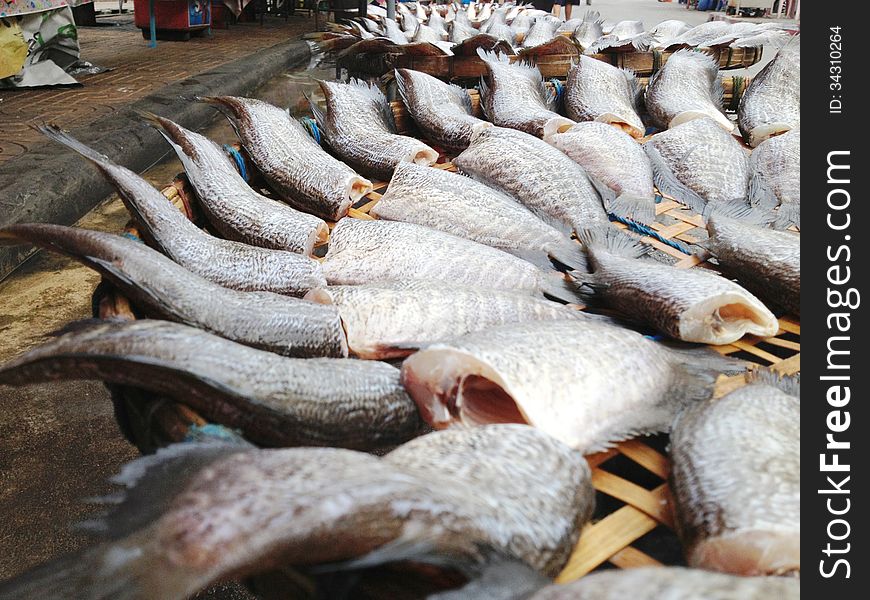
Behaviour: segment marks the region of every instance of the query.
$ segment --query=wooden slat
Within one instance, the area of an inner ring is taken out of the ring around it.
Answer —
[[[673,526],[672,516],[667,504],[665,484],[652,491],[649,491],[638,485],[602,469],[595,469],[592,474],[592,481],[594,488],[639,509],[657,521],[672,528]]]
[[[634,439],[621,443],[618,447],[619,452],[663,479],[667,479],[670,471],[669,462],[667,458],[663,455],[649,446],[640,439]]]
[[[788,317],[781,317],[779,320],[779,325],[782,330],[791,333],[795,334],[800,335],[800,324]]]
[[[770,338],[764,338],[764,342],[772,345],[799,352],[800,350],[800,343],[782,339],[775,337]]]
[[[619,551],[652,530],[658,525],[657,521],[632,506],[624,506],[596,523],[589,525],[582,531],[579,541],[566,566],[556,578],[556,583],[567,583],[578,579],[593,570]]]
[[[776,363],[780,361],[780,358],[770,353],[758,348],[753,344],[740,340],[738,340],[732,344],[739,349],[749,353],[770,363]]]
[[[655,567],[661,567],[665,565],[632,546],[627,546],[609,558],[608,561],[619,568],[627,569],[628,568]]]

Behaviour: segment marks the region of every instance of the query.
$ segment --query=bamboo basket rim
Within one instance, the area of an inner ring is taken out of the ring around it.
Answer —
[[[597,492],[617,501],[620,506],[596,521],[587,523],[570,558],[555,581],[562,583],[574,581],[607,563],[618,568],[666,565],[637,546],[639,540],[660,526],[672,531],[674,526],[668,485],[669,461],[666,455],[652,446],[646,438],[636,438],[618,444],[606,451],[586,456],[592,470],[592,483]],[[190,439],[190,431],[209,427],[207,421],[181,402],[151,395],[144,391],[108,385],[112,396],[120,429],[124,434],[142,449],[142,440],[153,436],[152,425],[160,429],[159,438],[165,443]],[[770,367],[784,374],[800,372],[800,321],[792,316],[783,316],[779,321],[780,329],[774,337],[762,338],[747,336],[735,343],[711,348],[724,355],[736,355],[764,367]],[[656,207],[656,222],[651,226],[661,238],[691,244],[699,241],[691,231],[704,225],[700,215],[693,213],[670,197],[662,196]],[[93,307],[95,316],[135,318],[133,307],[105,281],[94,290]],[[672,258],[677,268],[716,268],[707,262],[708,254],[687,254],[654,238],[646,236],[641,239]],[[198,219],[194,203],[187,198],[192,192],[185,178],[180,176],[160,191],[192,220]],[[653,487],[640,485],[610,468],[611,460],[618,457],[625,459],[657,479]],[[375,219],[368,213],[379,201],[389,182],[373,182],[373,190],[348,211],[348,218]],[[722,377],[717,381],[714,397],[719,397],[745,384],[742,376]],[[135,411],[143,399],[151,401],[137,418],[147,424],[144,431],[132,421],[130,411]],[[397,124],[401,125],[402,103],[392,103]],[[451,162],[441,162],[432,167],[450,170],[456,170]],[[661,222],[662,217],[670,217],[671,224]],[[614,223],[617,227],[626,228],[624,224]]]

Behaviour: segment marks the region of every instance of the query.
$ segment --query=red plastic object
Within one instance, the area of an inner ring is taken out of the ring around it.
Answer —
[[[211,0],[158,0],[154,2],[157,31],[196,31],[211,27]],[[134,0],[134,21],[136,27],[144,30],[150,27],[149,0]]]

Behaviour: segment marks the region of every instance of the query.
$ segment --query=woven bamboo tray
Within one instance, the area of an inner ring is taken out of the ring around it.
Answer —
[[[592,522],[584,528],[579,543],[557,580],[569,583],[596,569],[609,567],[626,568],[683,564],[680,545],[674,532],[668,484],[669,462],[665,452],[666,435],[625,441],[610,450],[589,456],[593,484],[598,493],[598,508]],[[184,404],[133,388],[109,385],[121,431],[145,453],[170,443],[200,439],[216,430],[222,435],[235,435],[212,425]],[[656,208],[656,221],[643,239],[679,268],[716,268],[707,262],[704,254],[692,254],[688,247],[707,236],[701,218],[670,198],[662,197]],[[790,374],[800,372],[800,324],[797,318],[786,316],[779,319],[780,329],[775,336],[767,338],[748,337],[729,345],[714,347],[716,351]],[[104,281],[95,290],[93,298],[94,316],[102,318],[137,318],[136,308]],[[163,195],[196,223],[198,218],[193,194],[184,177],[180,176],[162,191]],[[368,213],[379,200],[389,182],[376,182],[373,191],[350,208],[348,218],[373,219]],[[716,386],[717,398],[743,384],[742,377],[721,377]],[[456,170],[450,162],[436,164],[437,168]],[[129,225],[127,233],[135,235],[135,226]],[[406,131],[401,120],[397,119],[400,130]]]
[[[485,62],[476,56],[417,56],[406,54],[392,54],[384,56],[384,64],[390,67],[414,69],[446,80],[459,79],[476,79],[486,74]],[[638,76],[650,76],[664,65],[674,51],[648,51],[644,52],[611,52],[594,54],[592,57],[622,68],[630,69]],[[750,47],[748,48],[705,48],[700,50],[713,56],[718,62],[720,70],[727,70],[745,68],[760,62],[763,51],[763,47]],[[565,78],[572,63],[578,61],[578,54],[553,54],[534,57],[534,61],[545,78],[556,77]],[[521,55],[510,56],[511,61],[522,60]]]

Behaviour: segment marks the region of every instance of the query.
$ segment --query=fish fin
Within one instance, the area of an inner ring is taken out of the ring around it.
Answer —
[[[489,51],[481,47],[478,47],[476,52],[483,61],[487,63],[495,63],[510,64],[510,60],[507,54]]]
[[[777,229],[787,229],[789,226],[793,225],[800,230],[800,205],[797,203],[788,203],[780,205],[776,212],[773,227]]]
[[[708,205],[702,212],[702,216],[704,220],[709,221],[711,217],[723,217],[741,221],[748,224],[758,225],[764,227],[769,227],[775,218],[775,213],[769,209],[749,204],[745,198],[738,198],[731,201],[719,202]]]
[[[81,142],[55,125],[43,124],[34,128],[50,139],[71,149],[91,161],[100,165],[108,164],[112,164],[109,158],[105,155],[98,152],[92,148]]]
[[[568,303],[575,304],[584,302],[584,298],[573,281],[569,281],[563,274],[555,272],[545,274],[541,286],[543,294],[552,298]]]
[[[480,76],[480,87],[479,91],[480,101],[480,106],[486,118],[491,121],[492,117],[489,113],[488,108],[488,104],[487,100],[489,95],[489,87],[486,81],[484,76]]]
[[[756,207],[767,210],[771,210],[777,207],[780,203],[772,188],[763,174],[758,170],[753,168],[750,175],[748,196],[750,205]]]
[[[717,379],[720,375],[736,375],[745,373],[751,365],[751,363],[723,355],[706,346],[688,346],[672,342],[657,342],[669,350],[673,360],[674,375],[671,385],[674,397],[681,399],[685,404],[711,399]]]
[[[118,540],[147,526],[165,513],[171,502],[187,485],[193,477],[208,465],[230,455],[254,448],[246,443],[216,442],[178,443],[160,449],[154,454],[138,458],[126,464],[110,481],[125,488],[120,494],[98,499],[101,503],[114,505],[105,514],[78,524],[76,528],[113,540]]]
[[[595,273],[591,273],[587,271],[572,270],[567,273],[574,283],[573,287],[576,291],[578,296],[583,302],[583,304],[595,304],[610,286],[606,283],[600,282],[598,277]]]
[[[769,385],[797,398],[800,398],[800,373],[790,374],[782,374],[771,368],[759,368],[748,372],[745,376],[747,384],[758,384]]]
[[[554,267],[551,261],[549,252],[545,250],[541,250],[522,248],[500,248],[511,254],[544,270],[552,270]]]
[[[345,84],[354,87],[368,95],[369,97],[376,106],[383,125],[392,133],[396,132],[395,120],[391,109],[386,97],[380,88],[361,79],[352,78]]]
[[[309,106],[318,129],[321,133],[327,142],[332,137],[334,132],[330,124],[325,111],[315,102],[313,98],[306,96]]]
[[[583,272],[588,271],[588,265],[586,255],[581,245],[566,238],[565,242],[549,247],[547,250],[551,258],[561,264],[571,269]]]
[[[640,84],[634,71],[627,68],[622,68],[623,73],[628,83],[632,104],[636,112],[642,112],[643,96],[643,88]]]
[[[662,193],[672,197],[677,201],[683,204],[693,211],[702,214],[707,204],[705,199],[678,180],[650,140],[642,145],[650,161],[653,171],[655,184]]]
[[[655,203],[653,198],[646,198],[624,193],[618,196],[612,188],[587,172],[588,178],[601,197],[605,210],[609,213],[627,219],[645,224],[650,224],[655,221]]]
[[[628,40],[636,51],[645,52],[649,50],[655,42],[654,35],[648,32],[644,32],[634,36]]]
[[[615,227],[605,227],[593,229],[585,229],[577,232],[578,238],[585,248],[587,253],[602,251],[615,256],[635,259],[643,257],[650,252],[651,248],[644,244],[640,240],[630,236]]]
[[[400,69],[394,69],[394,80],[396,84],[397,91],[402,101],[406,108],[410,107],[408,92],[404,78],[400,73]]]
[[[463,107],[469,115],[473,115],[473,106],[472,101],[467,89],[464,88],[455,84],[449,84],[450,86],[455,92],[458,95]]]

